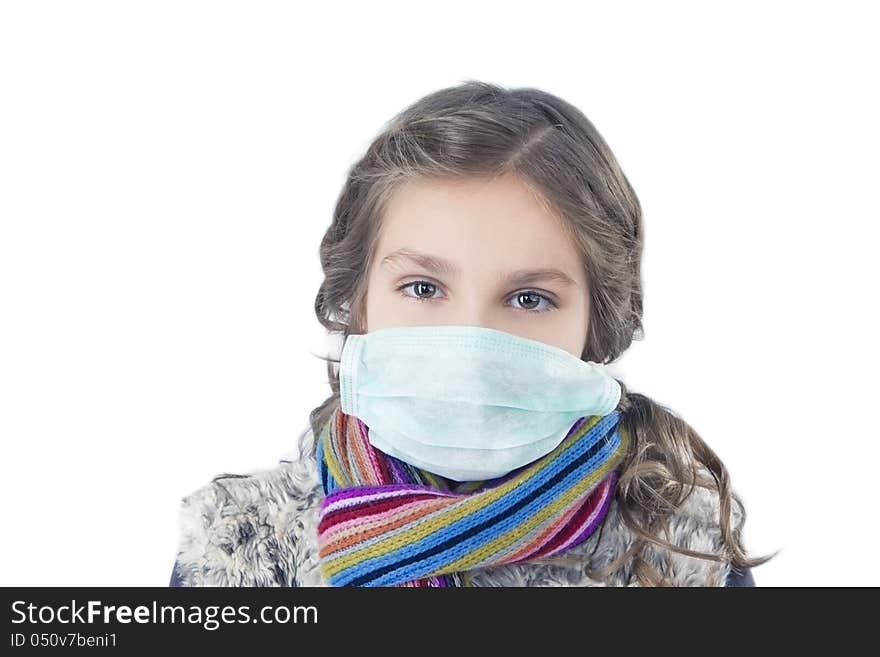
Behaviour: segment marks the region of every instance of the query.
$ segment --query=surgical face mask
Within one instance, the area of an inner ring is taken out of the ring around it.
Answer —
[[[349,335],[343,346],[339,369],[341,410],[362,420],[367,425],[369,442],[377,449],[417,467],[459,482],[494,479],[547,454],[560,444],[576,421],[583,416],[606,415],[616,408],[621,394],[620,384],[599,364],[582,360],[560,348],[498,330],[474,326],[442,325],[383,328],[364,334]]]

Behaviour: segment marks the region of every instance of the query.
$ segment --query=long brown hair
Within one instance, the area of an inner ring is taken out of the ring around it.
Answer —
[[[535,88],[508,89],[482,81],[469,80],[424,96],[394,117],[350,168],[319,250],[324,279],[315,298],[315,311],[321,324],[344,340],[350,333],[361,333],[367,276],[374,256],[379,224],[388,201],[399,185],[415,178],[491,177],[514,172],[548,209],[565,220],[563,224],[582,252],[591,297],[588,339],[581,359],[607,364],[622,354],[634,339],[643,338],[641,264],[643,233],[641,207],[635,193],[603,138],[582,112],[564,100]],[[652,544],[683,554],[715,560],[726,558],[739,569],[760,565],[776,555],[749,559],[742,544],[742,525],[731,527],[731,504],[737,503],[745,521],[745,508],[731,486],[727,468],[693,428],[666,407],[641,394],[629,391],[621,380],[623,392],[618,408],[631,438],[629,452],[622,464],[616,494],[620,516],[636,538],[631,548],[615,562],[589,574],[598,581],[627,563],[641,585],[667,585],[666,579],[645,559],[645,549]],[[696,485],[717,490],[720,502],[720,525],[725,555],[689,551],[659,538],[667,521]],[[325,357],[332,395],[309,414],[313,440],[339,404],[338,360]],[[711,481],[697,469],[711,473]]]

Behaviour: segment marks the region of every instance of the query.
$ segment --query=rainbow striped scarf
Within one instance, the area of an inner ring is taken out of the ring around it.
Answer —
[[[614,493],[617,479],[616,467],[626,453],[629,439],[616,410],[605,416],[587,416],[574,423],[565,439],[549,454],[504,476],[481,482],[455,482],[415,467],[376,449],[368,442],[368,426],[338,409],[321,432],[317,445],[318,468],[325,495],[319,511],[318,542],[321,573],[334,586],[467,586],[467,570],[556,555],[585,541],[601,524]]]

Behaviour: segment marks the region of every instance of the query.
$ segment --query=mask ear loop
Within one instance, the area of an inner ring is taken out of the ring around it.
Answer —
[[[340,401],[343,412],[349,415],[358,416],[357,397],[358,370],[357,365],[364,346],[364,334],[352,334],[347,337],[343,346],[340,361],[339,379],[340,387]]]
[[[606,415],[614,411],[618,406],[620,402],[622,394],[622,388],[619,382],[606,371],[605,372],[603,367],[603,371],[607,379],[606,392],[603,397],[602,410],[602,415]]]

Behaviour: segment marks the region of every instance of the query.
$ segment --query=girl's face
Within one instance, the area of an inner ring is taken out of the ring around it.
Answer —
[[[471,325],[497,329],[562,348],[579,358],[585,348],[589,317],[589,293],[580,253],[565,232],[558,218],[546,211],[517,177],[507,174],[492,181],[412,181],[399,188],[390,201],[378,238],[376,257],[369,273],[365,310],[366,332],[389,327],[428,325]]]

